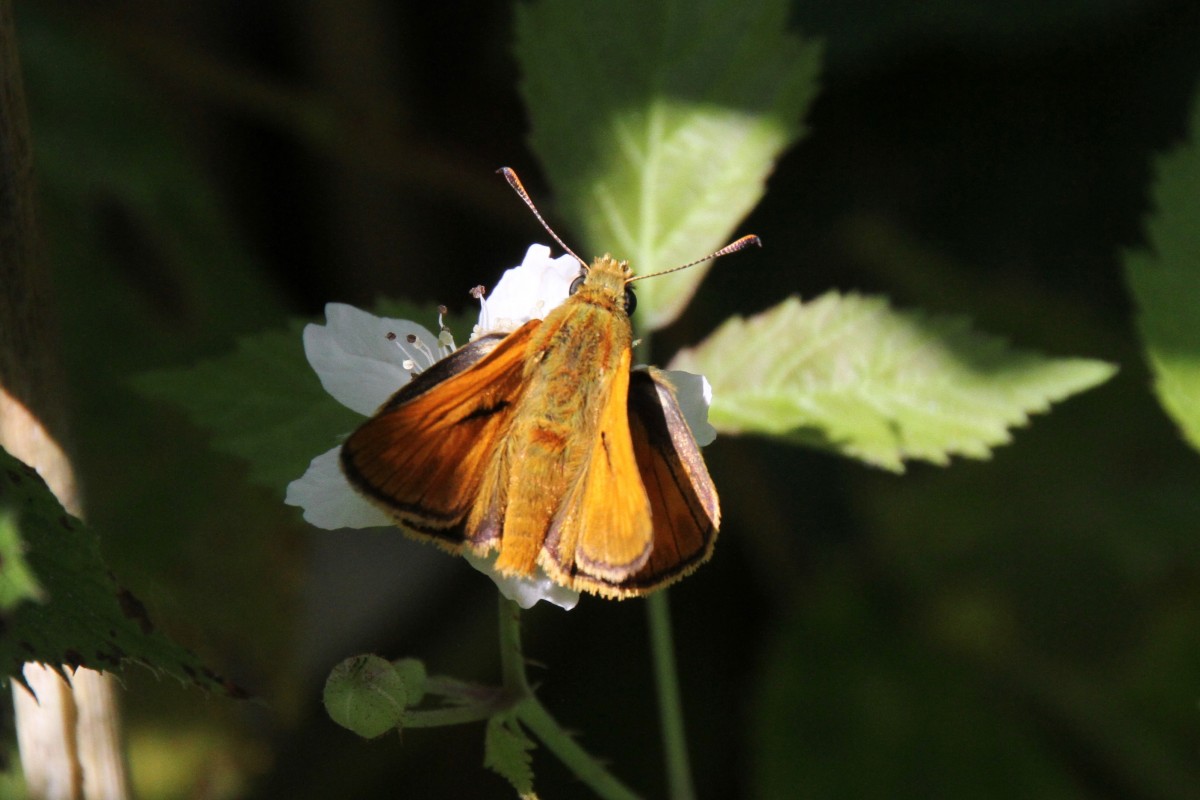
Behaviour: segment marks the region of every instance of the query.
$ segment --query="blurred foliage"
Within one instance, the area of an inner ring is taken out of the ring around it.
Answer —
[[[1155,212],[1148,222],[1151,251],[1130,253],[1124,259],[1130,287],[1138,306],[1138,323],[1156,379],[1156,389],[1161,401],[1193,448],[1200,449],[1200,313],[1196,301],[1200,294],[1200,180],[1200,96],[1196,97],[1192,110],[1190,142],[1158,160],[1154,190]]]
[[[898,306],[964,314],[1023,349],[1098,357],[1122,367],[1115,379],[1022,430],[989,461],[914,468],[901,478],[794,447],[722,438],[706,451],[725,514],[715,560],[671,592],[696,781],[704,797],[938,796],[1035,794],[1044,797],[1182,797],[1200,782],[1196,765],[1200,632],[1200,467],[1155,401],[1134,333],[1118,255],[1141,242],[1153,157],[1183,139],[1199,70],[1200,6],[1180,0],[1078,0],[1070,3],[794,4],[789,19],[805,40],[821,38],[829,67],[807,123],[813,133],[779,163],[764,200],[742,228],[762,235],[766,249],[715,266],[683,317],[654,338],[663,352],[700,338],[724,318],[834,289],[889,295]],[[548,197],[523,142],[509,3],[454,8],[338,3],[187,6],[132,2],[20,4],[17,15],[43,203],[41,221],[54,269],[88,517],[119,580],[141,597],[162,628],[267,702],[243,705],[128,674],[131,759],[140,797],[511,797],[509,785],[485,771],[478,728],[421,730],[367,744],[331,723],[320,706],[322,677],[350,652],[422,656],[433,671],[489,681],[496,674],[493,590],[469,568],[397,538],[309,533],[279,494],[249,485],[244,464],[213,452],[198,429],[129,390],[131,375],[230,354],[238,337],[281,327],[287,314],[311,317],[330,299],[369,305],[379,292],[463,308],[467,290],[517,262],[536,230],[491,169],[515,166],[536,198]],[[538,695],[630,784],[663,794],[641,605],[594,602],[526,614],[527,654],[546,665]],[[551,759],[534,756],[542,796],[574,796],[576,785]],[[335,125],[319,131],[278,110],[299,91]],[[568,52],[571,61],[601,57],[605,41]],[[697,37],[719,53],[720,36]]]

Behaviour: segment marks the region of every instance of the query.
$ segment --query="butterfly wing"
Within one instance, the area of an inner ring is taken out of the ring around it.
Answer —
[[[635,370],[631,377],[628,405],[633,447],[642,483],[649,499],[654,526],[653,544],[648,560],[637,572],[613,587],[620,596],[640,595],[672,582],[689,573],[711,556],[720,522],[719,500],[699,449],[680,408],[673,388],[657,369]]]
[[[572,587],[611,596],[620,595],[612,589],[640,569],[651,555],[653,527],[650,503],[642,486],[629,425],[627,398],[629,389],[631,353],[627,348],[619,359],[612,381],[611,391],[600,416],[591,451],[578,478],[560,503],[547,534],[540,563],[555,578]]]
[[[463,524],[478,492],[479,482],[498,442],[509,425],[522,388],[523,367],[529,338],[540,322],[535,319],[505,337],[483,337],[443,359],[405,385],[345,441],[340,452],[343,472],[354,487],[389,513],[406,529],[455,549],[469,536]]]

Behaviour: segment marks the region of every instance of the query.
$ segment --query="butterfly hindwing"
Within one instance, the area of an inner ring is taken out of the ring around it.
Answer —
[[[590,455],[583,470],[560,504],[547,536],[542,563],[549,572],[575,588],[619,596],[611,588],[639,570],[650,556],[653,528],[650,503],[642,487],[629,426],[627,400],[629,386],[631,352],[625,349],[620,358],[612,380],[611,390],[600,416]]]
[[[642,483],[649,499],[654,526],[653,544],[649,558],[643,567],[619,585],[624,594],[643,594],[686,575],[710,557],[720,522],[719,500],[699,448],[687,423],[671,385],[658,370],[651,368],[632,372],[629,394],[629,420],[634,450]]]

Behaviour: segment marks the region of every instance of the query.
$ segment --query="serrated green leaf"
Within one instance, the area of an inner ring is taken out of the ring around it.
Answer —
[[[484,766],[501,775],[523,796],[533,792],[532,752],[536,745],[524,732],[515,717],[509,714],[498,714],[489,719],[486,732]]]
[[[241,691],[207,669],[192,654],[155,631],[144,608],[137,598],[115,584],[100,556],[97,538],[81,521],[67,514],[35,471],[0,448],[0,525],[14,538],[10,544],[21,554],[16,574],[8,557],[0,566],[0,584],[5,586],[6,602],[0,620],[0,675],[21,677],[23,664],[29,661],[113,671],[132,660],[207,689],[240,695]]]
[[[195,424],[213,433],[213,447],[248,461],[250,479],[269,488],[282,490],[288,483],[302,475],[312,459],[336,445],[338,436],[352,431],[364,418],[339,404],[325,390],[305,358],[302,339],[303,322],[293,321],[288,328],[242,338],[233,353],[185,368],[164,370],[138,375],[133,384],[147,396],[172,403],[185,411]],[[421,310],[400,301],[379,301],[387,317],[437,321],[436,312]]]
[[[1151,250],[1128,253],[1125,257],[1126,276],[1138,308],[1137,323],[1154,376],[1158,398],[1194,449],[1200,450],[1200,225],[1200,105],[1200,94],[1194,101],[1191,123],[1192,141],[1157,160],[1153,196],[1156,213],[1146,221]]]
[[[336,444],[336,435],[352,430],[363,419],[328,396],[305,358],[301,336],[302,323],[295,323],[286,330],[273,331],[241,339],[233,353],[185,368],[165,370],[141,375],[134,380],[135,386],[147,396],[167,401],[183,409],[196,424],[213,433],[213,444],[217,449],[249,461],[251,480],[280,491],[287,483],[303,474],[312,459]]]
[[[543,0],[518,7],[516,51],[523,71],[522,91],[531,116],[531,145],[543,163],[561,211],[592,256],[609,251],[643,274],[680,265],[725,245],[737,224],[762,197],[765,180],[779,155],[803,133],[802,119],[816,92],[820,48],[787,31],[788,3],[778,0],[744,3],[716,0],[683,3],[594,0]],[[678,315],[702,278],[706,267],[697,267],[639,285],[639,322],[650,330],[664,326]]]
[[[992,447],[1010,441],[1009,428],[1028,423],[1028,413],[1046,411],[1050,404],[1105,381],[1116,369],[1108,363],[1084,359],[1055,359],[1012,349],[1001,339],[971,330],[964,319],[892,310],[885,299],[829,293],[805,304],[794,297],[751,319],[732,318],[697,348],[679,352],[670,367],[705,374],[714,388],[710,420],[719,432],[768,434],[824,448],[894,471],[903,471],[903,461],[916,458],[943,466],[953,454],[986,459]]]

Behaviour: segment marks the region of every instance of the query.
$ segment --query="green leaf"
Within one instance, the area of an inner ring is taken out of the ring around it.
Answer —
[[[1028,423],[1028,413],[1047,411],[1049,404],[1107,380],[1116,370],[1111,364],[1087,359],[1054,359],[1010,348],[1002,339],[972,331],[964,319],[892,310],[885,299],[829,293],[805,304],[794,297],[751,319],[731,318],[698,347],[680,352],[670,367],[705,374],[714,388],[710,420],[719,432],[773,435],[831,450],[900,473],[906,459],[919,459],[944,466],[952,454],[987,459],[992,447],[1010,441],[1009,428]]]
[[[514,716],[510,714],[498,714],[489,719],[486,733],[484,766],[503,776],[521,796],[532,794],[533,788],[532,752],[536,745],[524,732]]]
[[[133,385],[149,397],[167,401],[183,409],[195,424],[213,433],[213,447],[250,463],[250,480],[279,491],[304,473],[311,460],[337,444],[337,437],[353,430],[364,418],[338,403],[324,389],[305,357],[302,338],[303,322],[293,321],[287,329],[263,333],[241,339],[233,353],[183,368],[163,370],[137,376]],[[437,321],[437,313],[397,301],[379,301],[376,313],[386,317]],[[455,329],[470,332],[464,322]]]
[[[19,509],[12,508],[12,503],[6,500],[5,477],[0,475],[0,614],[7,614],[22,602],[28,600],[40,602],[45,599],[45,594],[26,557],[25,544],[22,538],[22,521]],[[45,503],[46,497],[39,496],[32,499],[36,507],[31,510],[36,518],[50,518],[57,504]]]
[[[97,537],[82,522],[66,513],[36,472],[0,448],[0,536],[4,541],[4,560],[0,564],[0,594],[4,595],[0,615],[0,672],[21,680],[23,664],[28,661],[112,671],[132,660],[210,690],[241,696],[242,691],[204,667],[191,653],[156,632],[140,600],[115,584],[100,555]]]
[[[564,215],[593,256],[609,251],[643,274],[680,265],[721,247],[763,194],[765,180],[779,155],[803,133],[802,119],[816,91],[821,48],[787,31],[788,3],[778,0],[744,3],[716,0],[681,3],[598,0],[545,0],[518,6],[516,51],[523,71],[522,89],[531,119],[531,145],[540,158]],[[650,330],[669,324],[688,302],[707,267],[697,267],[639,285],[639,321]]]
[[[196,424],[213,433],[213,445],[220,451],[248,460],[251,480],[280,491],[287,483],[301,476],[312,459],[334,446],[338,434],[349,432],[363,419],[328,396],[305,358],[301,336],[302,324],[294,322],[288,329],[240,339],[235,352],[188,367],[144,374],[135,379],[134,385],[149,397],[165,400],[183,409]]]
[[[410,695],[405,677],[393,664],[378,656],[368,654],[351,657],[338,664],[331,672],[324,687],[323,700],[327,712],[336,723],[365,738],[374,738],[399,726],[410,703]]]
[[[1200,451],[1200,224],[1200,122],[1200,94],[1194,101],[1191,124],[1192,141],[1157,160],[1153,196],[1157,212],[1146,222],[1151,249],[1129,253],[1124,257],[1127,278],[1138,309],[1137,322],[1154,376],[1158,398],[1192,446]]]

